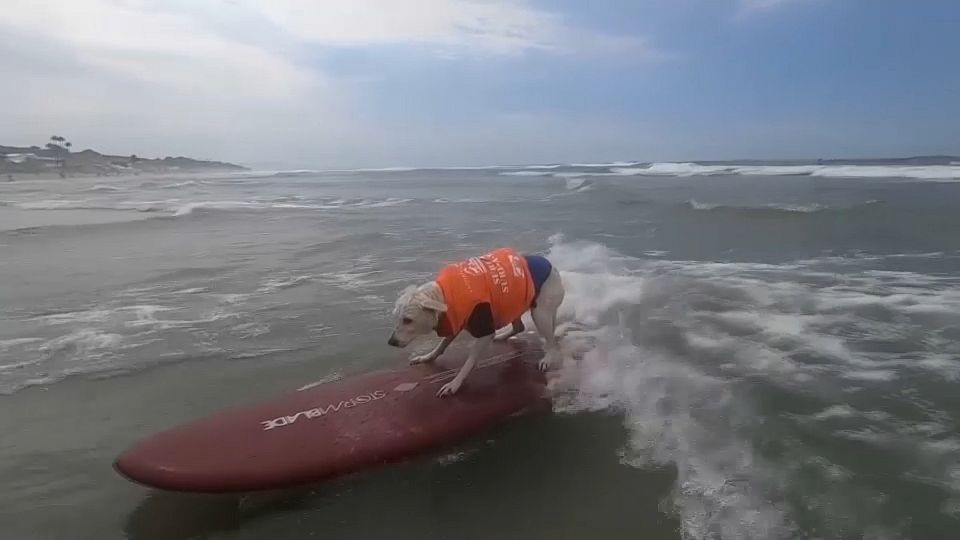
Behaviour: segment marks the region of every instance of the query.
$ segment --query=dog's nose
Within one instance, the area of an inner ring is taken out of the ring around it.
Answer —
[[[388,345],[395,347],[399,347],[399,343],[397,339],[393,336],[391,336],[388,340]]]

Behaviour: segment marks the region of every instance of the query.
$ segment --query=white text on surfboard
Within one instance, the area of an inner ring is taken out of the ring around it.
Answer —
[[[263,430],[269,430],[290,425],[297,421],[301,417],[309,419],[321,417],[332,412],[338,412],[342,409],[346,409],[381,399],[386,396],[386,392],[381,390],[377,390],[370,393],[360,395],[346,400],[342,400],[338,403],[316,408],[300,411],[292,415],[288,415],[260,422],[263,426]]]

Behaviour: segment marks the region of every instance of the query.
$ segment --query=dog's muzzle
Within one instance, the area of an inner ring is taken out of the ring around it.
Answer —
[[[396,338],[395,336],[391,335],[387,342],[389,346],[397,347],[401,347],[399,342]]]

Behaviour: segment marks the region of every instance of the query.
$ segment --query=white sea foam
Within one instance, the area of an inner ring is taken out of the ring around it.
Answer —
[[[269,324],[262,322],[249,322],[247,323],[242,323],[231,327],[229,331],[242,339],[248,339],[257,337],[269,333],[271,328]]]
[[[114,192],[125,191],[122,186],[107,184],[97,184],[93,186],[84,190],[88,192]]]
[[[587,163],[574,163],[570,164],[571,167],[596,168],[619,167],[630,167],[638,164],[641,162],[629,161],[617,161],[615,162]]]
[[[679,474],[673,504],[682,521],[685,535],[697,539],[714,534],[733,538],[772,538],[790,527],[782,508],[770,504],[764,492],[768,468],[756,458],[749,443],[736,435],[740,406],[732,387],[724,378],[706,374],[632,336],[628,312],[645,301],[647,279],[622,267],[620,256],[597,244],[559,242],[556,238],[548,256],[560,269],[568,293],[560,314],[566,333],[563,346],[567,352],[579,351],[583,358],[578,363],[569,359],[553,383],[554,389],[574,388],[557,401],[558,411],[610,409],[622,410],[631,436],[626,462],[637,467],[673,465]],[[744,482],[731,482],[736,478],[751,479]]]
[[[35,343],[44,341],[40,338],[27,337],[23,338],[15,338],[3,340],[0,340],[0,351],[5,351],[17,347],[21,347],[28,344]]]
[[[48,210],[71,209],[77,208],[79,209],[88,208],[86,199],[76,200],[78,199],[49,199],[47,200],[31,201],[16,203],[17,207],[27,210]]]
[[[405,198],[390,198],[380,201],[367,201],[361,202],[358,206],[366,208],[381,208],[402,205],[413,201],[413,199]]]
[[[71,312],[58,313],[34,317],[33,320],[41,321],[47,324],[54,325],[80,323],[90,323],[108,321],[114,311],[103,309],[90,309]]]
[[[770,501],[784,501],[786,488],[813,469],[826,478],[847,482],[850,473],[836,464],[816,462],[815,450],[797,443],[791,453],[804,468],[769,462],[757,454],[751,434],[765,431],[767,423],[790,420],[764,416],[752,397],[753,380],[764,380],[768,387],[792,389],[825,402],[822,411],[794,418],[842,428],[838,436],[884,445],[908,432],[917,456],[917,469],[926,474],[938,474],[947,456],[960,459],[960,448],[952,441],[941,442],[943,421],[912,422],[882,410],[859,411],[846,403],[849,381],[856,381],[860,392],[881,391],[906,370],[933,380],[960,375],[951,342],[925,341],[925,349],[901,353],[860,352],[861,344],[887,339],[912,339],[908,321],[871,318],[863,306],[881,305],[908,317],[916,304],[951,305],[956,284],[952,279],[903,272],[843,275],[820,271],[819,266],[837,264],[826,259],[780,264],[742,263],[711,263],[625,257],[596,243],[568,242],[554,237],[548,256],[560,270],[568,293],[559,315],[565,363],[551,379],[557,411],[610,410],[622,413],[631,438],[624,462],[639,467],[669,465],[676,469],[677,483],[671,502],[681,521],[685,538],[775,538],[796,535],[791,508]],[[848,527],[838,503],[818,510],[828,529]],[[941,324],[960,323],[960,310]],[[840,489],[829,496],[843,497]],[[826,285],[804,285],[809,281]]]
[[[197,294],[207,292],[210,290],[204,287],[203,287],[195,287],[191,288],[176,290],[169,293],[175,295],[179,295],[183,294],[185,295],[192,294]]]
[[[956,382],[960,381],[960,356],[944,354],[938,355],[931,355],[916,362],[914,366],[930,371],[942,377],[947,381],[952,382]]]
[[[378,282],[372,278],[380,273],[376,271],[344,271],[342,272],[330,272],[317,276],[318,279],[331,283],[340,288],[353,291],[358,290],[364,290]]]
[[[905,178],[931,180],[960,180],[960,166],[953,165],[947,166],[869,166],[857,165],[855,166],[825,166],[812,172],[811,176],[840,177],[863,178]]]
[[[589,179],[580,177],[575,177],[566,179],[565,186],[567,190],[582,192],[592,189],[592,185]]]
[[[882,381],[890,381],[897,378],[896,372],[892,370],[854,370],[852,371],[848,371],[843,374],[844,377],[850,379],[864,381],[873,381],[877,382]]]
[[[285,289],[293,288],[313,280],[313,275],[298,275],[296,276],[287,276],[270,278],[264,281],[256,292],[263,294],[270,293]]]
[[[548,171],[526,170],[522,170],[518,171],[509,171],[501,172],[500,175],[507,176],[529,177],[552,176],[554,173]]]
[[[960,166],[954,165],[903,166],[889,165],[739,165],[735,164],[707,165],[685,162],[657,162],[645,167],[619,167],[611,168],[612,172],[626,176],[675,176],[679,177],[729,175],[754,176],[810,176],[844,178],[901,178],[940,181],[949,181],[960,180]]]
[[[801,205],[778,203],[771,203],[758,206],[734,206],[715,203],[703,203],[693,199],[687,200],[687,205],[694,210],[702,210],[706,211],[722,209],[747,211],[752,210],[774,210],[786,212],[805,213],[812,213],[830,209],[831,208],[820,204]]]
[[[850,406],[841,404],[842,405],[837,405],[831,406],[818,413],[813,416],[814,419],[822,421],[824,420],[840,418],[850,418],[858,416],[858,412]]]
[[[843,178],[901,178],[937,181],[960,181],[960,164],[954,163],[947,165],[819,165],[815,164],[791,165],[747,164],[728,163],[711,165],[689,162],[655,162],[647,164],[635,161],[615,161],[609,162],[557,164],[467,166],[437,167],[397,167],[350,169],[323,171],[288,171],[276,173],[282,175],[309,174],[319,172],[367,172],[380,173],[441,170],[500,170],[502,175],[519,176],[541,176],[532,174],[516,174],[527,172],[544,172],[567,167],[587,169],[607,169],[610,171],[577,172],[582,175],[611,176],[675,176],[679,177],[729,175],[754,176],[817,176]]]
[[[719,204],[701,203],[693,199],[689,199],[688,203],[690,207],[696,210],[712,210],[721,207]]]
[[[98,331],[90,328],[83,328],[50,340],[38,348],[45,353],[54,353],[68,349],[75,351],[75,356],[87,359],[96,359],[114,351],[125,338],[119,334]]]
[[[164,213],[175,216],[186,216],[198,211],[238,211],[289,210],[376,209],[406,204],[414,200],[409,198],[364,199],[348,200],[341,199],[293,202],[286,198],[282,201],[272,200],[186,200],[175,198],[156,200],[129,200],[125,201],[78,199],[54,199],[14,203],[15,206],[25,210],[108,210]]]
[[[239,201],[198,201],[183,204],[175,209],[173,213],[176,216],[181,216],[188,215],[197,210],[207,210],[205,209],[220,210],[253,209],[262,209],[263,205],[255,202]]]
[[[195,180],[187,180],[189,181],[179,182],[173,183],[160,186],[160,189],[177,189],[185,187],[190,187],[199,185],[199,182]]]
[[[125,321],[125,325],[130,327],[158,325],[162,323],[157,318],[156,314],[172,311],[177,311],[179,308],[155,305],[135,305],[133,306],[127,306],[117,309],[118,314],[125,315],[129,313],[133,316],[132,320]]]

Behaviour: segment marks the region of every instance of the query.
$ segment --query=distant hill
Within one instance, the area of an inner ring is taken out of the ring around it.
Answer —
[[[75,174],[92,175],[111,175],[149,173],[166,173],[212,171],[233,171],[248,170],[244,167],[227,162],[199,160],[181,156],[150,159],[134,156],[125,156],[104,154],[90,149],[77,152],[59,153],[53,149],[34,146],[28,147],[0,146],[0,174],[16,174],[47,173],[56,174],[60,172],[59,159],[62,155],[64,162],[63,172],[67,175]]]

